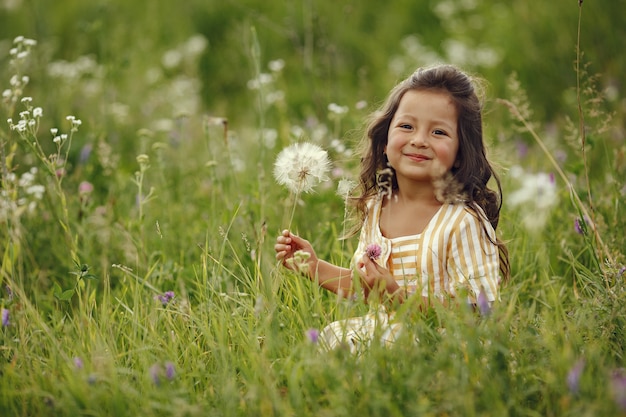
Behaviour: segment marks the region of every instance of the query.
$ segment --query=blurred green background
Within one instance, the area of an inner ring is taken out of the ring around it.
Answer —
[[[202,34],[208,43],[197,63],[202,101],[207,111],[243,123],[249,122],[255,102],[246,83],[255,77],[254,50],[260,52],[261,72],[267,72],[266,63],[281,58],[285,64],[281,80],[290,117],[324,117],[328,102],[351,105],[362,99],[374,104],[383,99],[390,86],[417,66],[442,61],[454,63],[482,75],[490,82],[490,97],[504,97],[507,77],[514,71],[527,91],[537,117],[547,120],[555,117],[565,105],[571,104],[575,81],[574,64],[577,32],[578,0],[556,0],[547,2],[455,0],[342,1],[314,0],[289,1],[221,0],[172,2],[101,0],[1,0],[0,5],[0,57],[5,60],[13,37],[21,35],[38,40],[48,59],[74,61],[83,56],[90,56],[103,66],[103,81],[119,90],[106,92],[112,101],[133,103],[139,90],[144,94],[150,68],[163,66],[163,55],[195,34]],[[622,96],[626,60],[622,51],[626,41],[626,0],[584,1],[581,31],[581,48],[590,73],[602,73],[601,88],[609,88],[609,96],[616,100]],[[623,112],[625,104],[613,102],[613,109]],[[80,108],[80,97],[71,104]],[[252,27],[256,33],[257,49]]]

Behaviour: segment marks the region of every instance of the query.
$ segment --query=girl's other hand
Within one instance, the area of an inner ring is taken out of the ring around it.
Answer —
[[[400,288],[390,271],[379,265],[365,254],[357,265],[357,270],[364,288],[366,299],[368,298],[371,291],[379,291],[393,297],[394,295],[398,293]],[[383,295],[379,293],[379,297]]]
[[[276,258],[278,260],[287,268],[296,272],[305,272],[314,271],[318,261],[314,249],[308,241],[293,234],[288,230],[283,230],[281,234],[277,237],[275,246]],[[299,251],[305,252],[309,255],[306,261],[308,268],[303,268],[303,266],[293,262],[294,254]],[[308,269],[308,271],[304,271],[304,269]]]

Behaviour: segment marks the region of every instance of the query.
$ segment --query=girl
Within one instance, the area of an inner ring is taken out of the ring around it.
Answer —
[[[412,293],[420,294],[423,308],[438,300],[445,303],[456,297],[460,289],[464,289],[472,305],[498,300],[498,287],[501,280],[509,277],[508,255],[505,247],[495,234],[501,206],[501,185],[486,157],[482,134],[482,106],[470,77],[449,64],[418,70],[393,89],[380,110],[373,114],[367,130],[360,174],[360,194],[355,200],[359,220],[360,239],[351,264],[367,299],[401,304]],[[309,242],[284,229],[275,245],[276,257],[288,268],[307,275],[325,288],[340,295],[351,295],[355,290],[352,270],[320,260]],[[386,342],[394,340],[400,325],[392,322],[393,315],[381,308],[363,317],[332,323],[323,330],[320,339],[330,349],[348,343],[352,351],[358,351],[371,340],[377,327],[383,330],[381,338]],[[491,177],[496,181],[497,191],[487,188]]]

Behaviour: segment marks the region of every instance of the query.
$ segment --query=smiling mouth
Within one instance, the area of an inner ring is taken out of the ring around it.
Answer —
[[[418,154],[405,154],[406,158],[407,156],[408,158],[418,162],[430,160],[431,158],[428,157],[424,155]]]

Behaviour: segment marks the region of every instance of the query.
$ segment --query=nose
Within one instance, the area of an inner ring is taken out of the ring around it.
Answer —
[[[411,145],[418,147],[423,147],[427,146],[427,142],[428,132],[420,130],[416,130],[412,136],[410,142]]]

